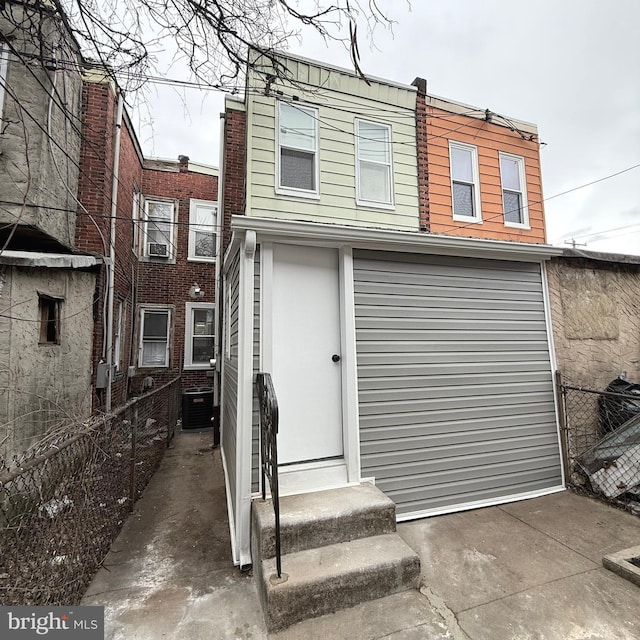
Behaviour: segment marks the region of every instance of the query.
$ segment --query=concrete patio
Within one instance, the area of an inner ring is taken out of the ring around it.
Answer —
[[[602,567],[602,557],[640,544],[640,519],[569,491],[521,502],[399,524],[398,532],[421,557],[422,587],[316,619],[304,621],[278,633],[267,633],[251,573],[241,573],[232,563],[220,451],[211,449],[212,433],[178,433],[173,444],[84,597],[83,604],[104,605],[107,640],[150,640],[164,637],[187,640],[222,639],[305,639],[349,638],[355,640],[471,639],[478,640],[534,639],[539,640],[628,640],[640,638],[640,587]]]

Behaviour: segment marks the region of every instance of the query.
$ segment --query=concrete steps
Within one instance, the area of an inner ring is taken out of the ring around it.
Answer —
[[[275,552],[275,525],[271,501],[254,500],[252,511],[252,551],[254,572],[268,629],[278,630],[300,621],[402,591],[419,587],[420,559],[396,533],[395,504],[371,484],[357,486],[281,498],[282,579],[277,578]]]

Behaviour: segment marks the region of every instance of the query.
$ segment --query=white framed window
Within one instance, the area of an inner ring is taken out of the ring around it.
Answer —
[[[176,202],[172,200],[145,198],[144,203],[144,239],[143,256],[151,258],[170,259],[175,256],[175,228]]]
[[[188,303],[186,305],[185,328],[185,346],[184,369],[210,369],[210,359],[214,357],[215,323],[215,305],[211,303]]]
[[[356,119],[355,124],[356,146],[356,179],[357,203],[378,206],[393,207],[393,197],[391,127],[387,125]]]
[[[132,231],[132,241],[133,243],[132,248],[137,255],[140,244],[142,218],[141,213],[141,195],[136,185],[133,186],[132,205],[132,223],[133,227]]]
[[[9,50],[5,42],[0,42],[0,133],[2,133],[2,127],[4,107],[5,89],[5,85],[7,78],[7,69],[9,54]]]
[[[124,304],[122,300],[118,304],[115,329],[113,353],[115,370],[118,373],[122,367],[122,357],[123,345],[122,336],[124,324]]]
[[[318,118],[316,109],[287,103],[279,102],[277,118],[277,185],[275,190],[279,193],[308,197],[319,197],[318,136]]]
[[[526,188],[525,162],[523,157],[500,152],[499,155],[504,217],[505,226],[524,228],[529,228],[529,221]]]
[[[191,199],[190,204],[188,255],[188,259],[193,261],[214,262],[216,257],[216,235],[217,203],[210,201]]]
[[[468,222],[482,222],[477,148],[475,146],[453,141],[449,141],[453,212],[453,219]]]
[[[169,360],[171,324],[171,309],[164,307],[142,307],[140,313],[140,337],[138,367],[143,368],[165,368],[169,366]]]

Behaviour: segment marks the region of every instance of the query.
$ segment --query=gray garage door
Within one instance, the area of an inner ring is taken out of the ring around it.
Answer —
[[[395,501],[399,516],[410,517],[500,502],[561,488],[562,477],[540,264],[355,251],[354,260],[362,477],[375,477],[377,485]]]

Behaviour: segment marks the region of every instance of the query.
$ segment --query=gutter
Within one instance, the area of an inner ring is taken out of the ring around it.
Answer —
[[[115,243],[119,173],[120,147],[124,100],[122,92],[119,92],[115,125],[113,172],[111,206],[110,236],[109,241],[109,259],[107,264],[109,272],[107,299],[107,319],[106,350],[107,378],[105,402],[105,409],[107,413],[111,411],[113,366],[113,328],[114,306],[115,270],[116,250]]]
[[[496,240],[491,240],[418,232],[410,232],[326,224],[258,217],[233,216],[231,222],[232,231],[239,233],[253,230],[261,241],[268,240],[279,242],[297,242],[305,241],[316,246],[338,247],[347,244],[360,249],[383,250],[397,252],[484,258],[531,262],[540,262],[563,254],[564,248],[549,245]]]

